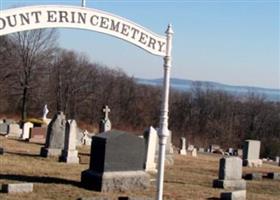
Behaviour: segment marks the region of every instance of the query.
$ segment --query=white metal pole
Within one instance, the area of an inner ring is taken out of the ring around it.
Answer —
[[[166,33],[166,55],[164,58],[164,70],[163,91],[163,95],[161,109],[160,126],[158,134],[159,136],[159,151],[158,166],[157,187],[157,195],[156,199],[158,200],[162,200],[163,198],[163,189],[164,175],[165,153],[166,146],[168,135],[169,137],[168,123],[169,101],[170,76],[171,62],[171,57],[172,43],[173,33],[172,26],[169,24],[167,29],[165,33]]]
[[[86,7],[86,0],[82,0],[82,7]]]

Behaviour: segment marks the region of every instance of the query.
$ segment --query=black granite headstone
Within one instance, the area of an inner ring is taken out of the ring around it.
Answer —
[[[109,131],[100,134],[96,136],[92,137],[90,169],[94,171],[99,173],[111,171],[128,171],[145,170],[143,165],[145,156],[145,147],[144,140],[134,135],[123,132],[115,131]]]
[[[3,155],[4,153],[4,149],[0,147],[0,155]]]

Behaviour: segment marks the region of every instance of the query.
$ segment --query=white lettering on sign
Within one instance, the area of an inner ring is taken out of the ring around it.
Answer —
[[[161,56],[166,56],[166,37],[158,35],[128,20],[115,15],[94,9],[70,6],[48,5],[44,5],[42,6],[38,6],[24,7],[0,11],[0,36],[12,33],[29,30],[43,28],[74,28],[91,30],[111,35],[129,42],[148,51],[153,54]]]

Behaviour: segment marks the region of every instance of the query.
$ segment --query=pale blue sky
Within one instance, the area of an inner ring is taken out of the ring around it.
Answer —
[[[172,77],[195,80],[215,81],[227,84],[256,86],[280,89],[279,28],[279,1],[265,0],[261,1],[251,0],[240,0],[236,1],[224,0],[209,1],[159,0],[128,0],[124,1],[112,0],[87,0],[87,6],[98,9],[107,11],[131,20],[163,36],[168,23],[172,23],[175,32],[174,36]],[[86,53],[92,61],[98,62],[114,68],[118,67],[122,69],[129,75],[144,78],[162,78],[162,58],[151,55],[133,45],[112,37],[93,32],[78,30],[64,30],[60,30],[60,43],[62,47]],[[30,0],[0,0],[2,9],[8,8],[14,5],[55,4],[80,5],[80,0],[59,1],[51,0],[46,1]]]

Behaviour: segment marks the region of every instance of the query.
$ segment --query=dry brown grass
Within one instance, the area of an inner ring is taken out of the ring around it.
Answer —
[[[7,152],[4,156],[0,156],[0,184],[16,182],[34,182],[34,193],[15,195],[11,195],[0,193],[0,200],[23,200],[27,199],[34,200],[74,200],[80,197],[107,196],[113,197],[122,196],[147,196],[151,197],[155,196],[155,187],[153,183],[149,190],[141,191],[135,191],[128,193],[112,193],[108,194],[90,191],[80,187],[80,173],[84,170],[88,168],[89,154],[89,147],[79,149],[84,164],[77,165],[75,164],[71,165],[57,162],[55,159],[47,159],[39,156],[41,145],[28,143],[16,140],[8,139],[0,136],[0,146],[4,147]],[[175,166],[166,166],[164,196],[164,200],[178,200],[217,198],[223,190],[212,188],[212,181],[217,178],[218,168],[218,161],[220,157],[217,155],[212,156],[199,154],[197,158],[193,158],[189,156],[183,156],[175,155]],[[247,199],[276,200],[280,200],[280,181],[276,181],[265,179],[261,181],[247,181]],[[243,168],[246,173],[254,171],[263,172],[280,172],[280,167],[265,164],[262,168],[257,168],[253,169],[247,168]]]

